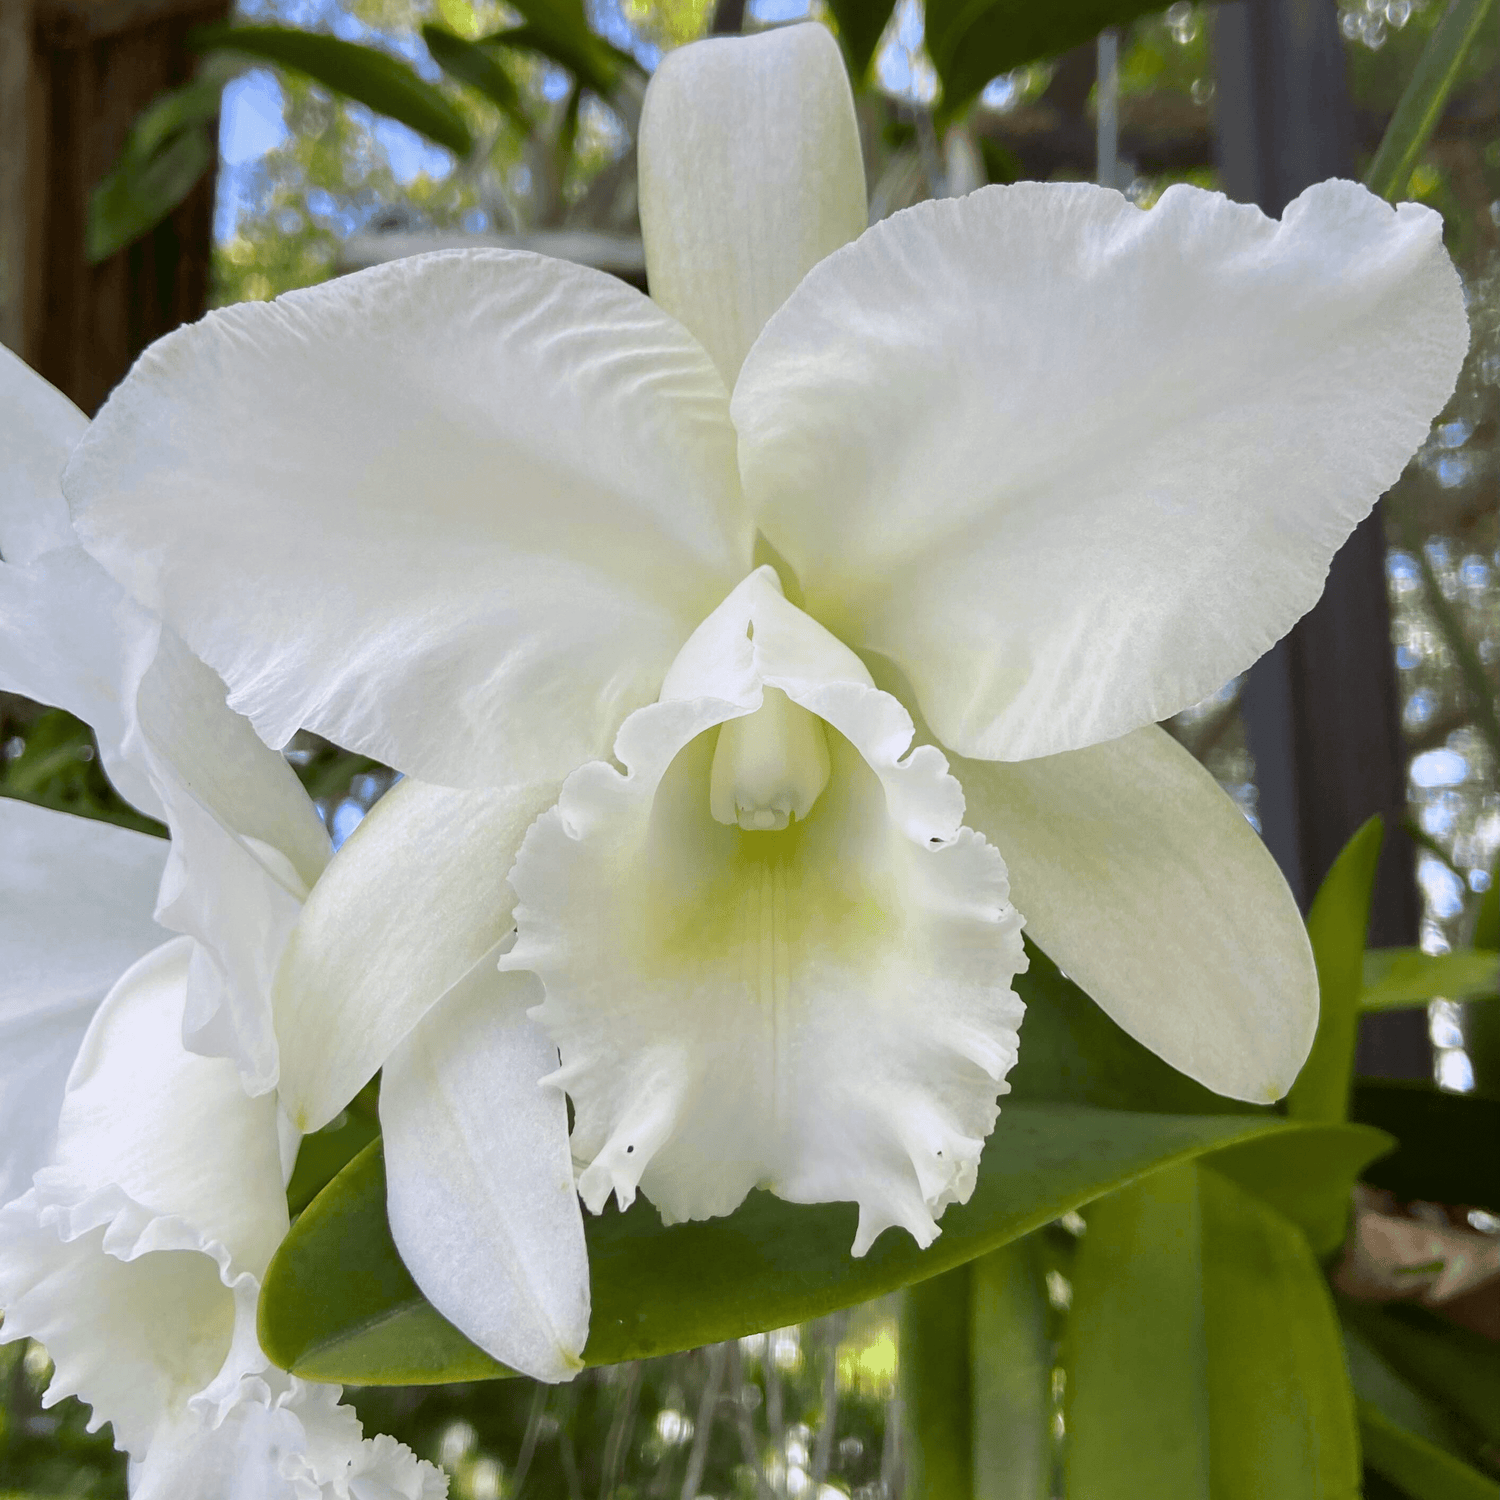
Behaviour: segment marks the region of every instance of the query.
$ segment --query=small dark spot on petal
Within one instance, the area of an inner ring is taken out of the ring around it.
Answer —
[[[635,1148],[633,1144],[627,1146],[626,1150],[627,1154],[633,1153]]]

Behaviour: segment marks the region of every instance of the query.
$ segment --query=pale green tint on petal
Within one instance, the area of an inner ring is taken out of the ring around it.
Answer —
[[[806,609],[852,646],[880,652],[902,667],[938,740],[967,756],[1016,761],[1105,741],[1195,703],[1254,661],[1316,601],[1335,550],[1397,476],[1450,393],[1468,342],[1461,285],[1442,245],[1441,217],[1413,203],[1393,209],[1351,182],[1312,186],[1276,221],[1216,194],[1174,185],[1148,213],[1112,191],[1081,184],[1017,184],[921,205],[887,219],[813,270],[768,324],[743,368],[732,402],[746,495],[767,538],[798,574]]]
[[[0,346],[0,560],[13,565],[27,565],[45,552],[73,541],[60,481],[70,450],[87,427],[88,419],[71,401],[6,348]]]
[[[514,894],[505,878],[528,825],[556,799],[559,782],[504,791],[458,791],[405,779],[377,802],[316,885],[286,946],[274,987],[274,1013],[282,1060],[279,1096],[288,1115],[300,1131],[316,1130],[333,1118],[370,1078],[423,1015],[513,930]]]
[[[0,798],[0,1205],[24,1191],[52,1148],[65,1080],[96,1008],[123,972],[169,936],[151,917],[168,848],[164,841],[117,826]]]
[[[1082,750],[1015,764],[956,761],[954,769],[966,792],[967,820],[995,843],[1009,866],[1014,898],[1036,943],[1126,1031],[1179,1070],[1223,1095],[1264,1104],[1284,1096],[1310,1051],[1318,1016],[1317,980],[1306,932],[1291,893],[1262,841],[1211,776],[1163,731],[1152,725],[1117,740]]]
[[[744,38],[714,38],[666,55],[648,87],[639,134],[640,209],[651,296],[699,338],[731,389],[747,352],[768,320],[814,264],[865,231],[867,211],[863,164],[852,96],[839,48],[824,25],[810,22]]]
[[[967,1199],[1015,1050],[1022,1007],[1008,986],[1025,961],[1001,857],[961,822],[963,800],[940,752],[911,746],[912,721],[840,643],[785,601],[767,569],[750,576],[689,640],[661,702],[627,719],[615,747],[626,774],[601,761],[579,769],[528,835],[512,873],[519,938],[502,965],[537,972],[547,990],[537,1014],[559,1046],[563,1065],[555,1079],[575,1101],[574,1153],[584,1202],[599,1212],[611,1192],[627,1205],[639,1186],[669,1222],[728,1213],[757,1185],[797,1202],[858,1201],[857,1255],[891,1224],[929,1244],[945,1205]],[[756,710],[769,686],[826,720],[832,775],[808,817],[781,832],[749,833],[713,820],[709,781],[718,724]]]
[[[152,345],[109,399],[72,458],[64,482],[82,541],[146,606],[157,610],[230,685],[230,701],[275,746],[304,726],[424,779],[455,785],[504,785],[557,774],[605,752],[624,715],[653,697],[685,636],[749,565],[752,533],[742,510],[724,387],[703,349],[652,301],[605,273],[522,252],[455,251],[403,260],[276,299],[222,309]]]
[[[485,1351],[511,1368],[543,1381],[569,1380],[581,1367],[590,1309],[588,1260],[569,1147],[566,1102],[561,1092],[539,1082],[557,1067],[557,1049],[525,1011],[542,997],[535,975],[498,972],[488,956],[415,1028],[384,1065],[380,1099],[392,1234],[404,1262],[432,1304]]]

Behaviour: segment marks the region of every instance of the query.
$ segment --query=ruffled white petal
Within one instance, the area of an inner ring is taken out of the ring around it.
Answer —
[[[1260,839],[1210,775],[1163,731],[1151,725],[1113,742],[1018,764],[955,762],[967,796],[969,820],[1003,852],[1031,936],[1120,1026],[1172,1065],[1220,1094],[1256,1103],[1272,1102],[1286,1093],[1310,1051],[1319,1015],[1317,981],[1305,928],[1285,880]]]
[[[625,713],[651,699],[681,641],[747,565],[752,537],[740,500],[724,387],[703,349],[651,301],[604,273],[519,252],[470,251],[404,260],[266,302],[226,308],[155,343],[111,397],[76,450],[63,480],[83,542],[145,605],[160,612],[231,685],[231,702],[276,746],[303,725],[429,780],[468,785],[546,777],[604,752]]]
[[[444,1473],[386,1435],[364,1440],[361,1423],[352,1409],[339,1403],[338,1387],[315,1386],[269,1371],[262,1381],[247,1382],[244,1396],[217,1421],[190,1407],[171,1427],[159,1432],[144,1460],[131,1466],[131,1500],[444,1500],[448,1486]]]
[[[888,1225],[903,1225],[925,1246],[946,1203],[967,1199],[1014,1053],[1022,1007],[1008,986],[1025,961],[1000,855],[962,823],[963,797],[937,750],[910,750],[912,721],[848,650],[784,599],[769,568],[749,577],[692,637],[667,679],[661,702],[629,717],[615,744],[624,775],[604,761],[580,768],[528,835],[512,873],[520,938],[501,966],[537,972],[547,991],[540,1018],[562,1051],[557,1082],[575,1101],[574,1150],[583,1200],[597,1212],[611,1192],[628,1204],[638,1184],[670,1221],[730,1212],[755,1185],[795,1201],[858,1201],[858,1254]],[[780,833],[745,833],[711,817],[709,786],[717,725],[755,710],[772,687],[826,721],[832,774],[810,815]]]
[[[732,400],[746,494],[769,541],[798,573],[808,611],[854,647],[884,653],[903,669],[937,738],[965,755],[1014,761],[1097,743],[1166,716],[1212,691],[1274,643],[1319,596],[1331,555],[1401,470],[1449,394],[1468,343],[1462,295],[1435,213],[1412,203],[1393,209],[1353,183],[1312,186],[1276,222],[1218,195],[1174,185],[1148,213],[1111,191],[1080,184],[995,187],[896,214],[814,269],[770,321],[746,361]]]
[[[569,1149],[566,1102],[560,1093],[539,1083],[557,1067],[557,1049],[525,1009],[540,1000],[540,987],[532,974],[497,973],[492,957],[481,963],[402,1043],[384,1066],[380,1097],[391,1230],[404,1262],[434,1307],[491,1355],[524,1374],[547,1381],[567,1380],[579,1371],[590,1318],[588,1259]]]
[[[0,1211],[0,1338],[34,1337],[46,1345],[56,1367],[48,1401],[77,1394],[94,1408],[93,1423],[112,1422],[119,1445],[140,1457],[161,1425],[175,1422],[190,1397],[219,1413],[234,1403],[243,1377],[266,1367],[253,1330],[260,1275],[288,1225],[272,1097],[248,1098],[231,1063],[188,1054],[179,1040],[192,940],[179,938],[150,953],[122,977],[96,1013],[70,1074],[51,1162],[36,1174],[33,1189]]]
[[[455,791],[405,778],[374,806],[316,886],[285,950],[275,981],[274,1016],[282,1051],[280,1098],[292,1122],[303,1131],[319,1129],[340,1111],[433,1005],[513,931],[514,893],[504,879],[527,827],[556,797],[560,778],[539,786],[497,791]]]
[[[809,22],[745,38],[716,38],[682,48],[665,56],[648,87],[639,131],[640,209],[651,297],[698,337],[731,389],[746,354],[765,323],[814,264],[863,232],[868,222],[862,156],[852,96],[839,48],[824,25]]]
[[[191,1054],[181,1044],[180,1027],[192,947],[191,939],[177,938],[159,947],[123,975],[97,1012],[69,1075],[52,1161],[37,1175],[37,1187],[46,1201],[74,1201],[113,1187],[154,1215],[186,1221],[208,1238],[227,1247],[237,1266],[260,1275],[288,1226],[273,1097],[248,1098],[230,1061]]]
[[[75,405],[9,350],[0,345],[0,562],[26,566],[47,550],[72,542],[68,513],[59,485],[69,452],[88,425],[87,418]]]
[[[0,1204],[22,1192],[51,1149],[66,1078],[93,1013],[122,972],[168,936],[151,918],[167,850],[166,842],[132,831],[7,799],[0,799]]]

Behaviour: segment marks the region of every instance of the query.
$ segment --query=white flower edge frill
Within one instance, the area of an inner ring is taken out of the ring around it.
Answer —
[[[177,937],[148,954],[121,977],[94,1017],[68,1080],[54,1150],[29,1191],[0,1210],[0,1339],[37,1338],[55,1363],[46,1405],[75,1394],[92,1407],[90,1428],[112,1423],[117,1444],[131,1455],[132,1495],[153,1500],[236,1500],[247,1492],[271,1500],[358,1497],[355,1477],[412,1500],[430,1500],[445,1493],[445,1480],[396,1444],[363,1442],[353,1414],[337,1407],[338,1390],[316,1391],[270,1367],[257,1342],[255,1324],[261,1276],[288,1224],[275,1097],[246,1095],[233,1063],[186,1052],[180,1038],[193,940]]]
[[[728,1213],[757,1185],[797,1202],[855,1200],[861,1207],[855,1254],[891,1224],[930,1244],[943,1207],[972,1193],[981,1146],[993,1127],[1023,1008],[1008,986],[1026,963],[1002,858],[963,824],[963,794],[936,748],[911,748],[912,720],[846,648],[784,598],[773,570],[758,569],[696,629],[667,675],[660,702],[627,718],[614,747],[624,773],[605,761],[581,767],[525,839],[512,872],[519,937],[501,967],[538,974],[547,996],[535,1013],[558,1044],[563,1065],[550,1081],[573,1098],[580,1194],[596,1213],[611,1192],[626,1207],[640,1185],[668,1222]],[[768,833],[724,824],[711,809],[726,725],[770,712],[782,693],[827,741],[826,784],[788,827]]]

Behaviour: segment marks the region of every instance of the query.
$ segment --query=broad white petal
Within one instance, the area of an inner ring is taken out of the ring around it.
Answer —
[[[946,1203],[967,1199],[1015,1050],[1022,1007],[1008,986],[1025,961],[1002,859],[962,822],[963,797],[936,749],[909,750],[913,723],[895,699],[876,690],[856,657],[782,597],[769,568],[746,580],[688,642],[659,703],[630,716],[615,743],[624,774],[603,761],[583,767],[565,783],[558,805],[533,825],[512,871],[519,939],[501,965],[539,974],[547,996],[537,1013],[562,1051],[557,1081],[575,1101],[574,1150],[583,1200],[598,1212],[611,1192],[628,1205],[638,1184],[669,1221],[731,1212],[754,1185],[795,1201],[857,1200],[861,1209],[856,1254],[893,1223],[927,1245]],[[759,709],[773,687],[825,720],[831,775],[811,811],[778,833],[754,833],[715,821],[709,809],[716,726]]]
[[[852,96],[839,48],[821,23],[807,23],[742,38],[714,38],[681,48],[665,56],[648,86],[639,132],[640,211],[651,297],[698,337],[731,389],[746,354],[767,321],[812,266],[863,232],[868,221],[862,155]]]
[[[0,798],[0,1204],[22,1192],[51,1149],[66,1078],[94,1012],[119,975],[168,936],[151,918],[167,850],[165,841],[104,823]]]
[[[69,452],[88,425],[88,419],[72,402],[9,350],[0,345],[0,561],[25,566],[46,551],[73,541],[60,481]]]
[[[558,782],[504,791],[455,791],[407,778],[374,805],[315,887],[287,944],[274,985],[274,1016],[282,1056],[280,1098],[289,1117],[301,1131],[316,1130],[334,1117],[374,1073],[422,1016],[512,931],[515,896],[505,876],[528,825],[556,798]]]
[[[121,977],[92,1022],[70,1074],[51,1163],[37,1173],[33,1189],[0,1211],[0,1338],[33,1337],[45,1344],[56,1366],[48,1401],[75,1393],[94,1407],[93,1424],[111,1421],[120,1445],[140,1457],[161,1425],[175,1420],[190,1396],[231,1401],[243,1375],[265,1367],[253,1330],[260,1275],[288,1225],[272,1097],[248,1098],[231,1063],[186,1053],[179,1038],[192,940],[178,938],[149,954]]]
[[[277,962],[309,888],[316,882],[330,855],[329,839],[308,796],[284,758],[257,738],[248,721],[226,707],[223,680],[189,652],[174,632],[164,628],[155,657],[141,680],[137,701],[139,738],[172,832],[172,853],[163,882],[158,917],[165,925],[199,939],[183,1024],[185,1039],[196,1052],[233,1059],[251,1093],[265,1092],[278,1081],[278,1048],[272,1020],[271,987]]]
[[[155,653],[160,629],[158,622],[130,600],[102,568],[76,545],[65,545],[45,553],[23,566],[0,563],[0,688],[69,711],[95,729],[104,770],[123,797],[148,815],[162,818],[163,806],[133,738],[136,690]]]
[[[463,251],[403,260],[265,302],[228,307],[157,342],[114,392],[72,457],[63,483],[84,545],[230,683],[232,704],[275,746],[303,725],[425,779],[467,785],[551,776],[605,751],[625,712],[651,699],[683,638],[747,565],[752,536],[741,505],[724,388],[705,353],[672,318],[614,277],[522,252]]]
[[[1468,342],[1461,287],[1442,244],[1440,216],[1413,203],[1393,209],[1353,183],[1329,182],[1307,189],[1276,222],[1218,195],[1174,185],[1148,213],[1111,191],[1080,184],[1018,184],[922,205],[888,219],[813,270],[769,324],[746,361],[732,401],[746,494],[768,539],[797,572],[809,611],[852,646],[884,653],[904,670],[938,739],[965,755],[1014,761],[1102,742],[1192,704],[1251,663],[1317,600],[1333,552],[1401,471],[1451,390]]]
[[[1318,1020],[1318,987],[1306,931],[1291,893],[1262,841],[1208,773],[1161,729],[1151,726],[1106,744],[1016,764],[955,761],[968,801],[968,819],[1002,850],[1031,936],[1121,1027],[1176,1068],[1223,1095],[1265,1104],[1284,1096],[1309,1053]]]
[[[389,1218],[395,1243],[417,1283],[439,1311],[491,1355],[524,1374],[547,1381],[567,1380],[579,1371],[589,1323],[589,1268],[568,1140],[567,1106],[562,1093],[539,1082],[557,1067],[557,1050],[541,1027],[525,1014],[542,996],[534,975],[498,972],[487,958],[395,1049],[381,1076],[380,1111],[387,1169]]]

